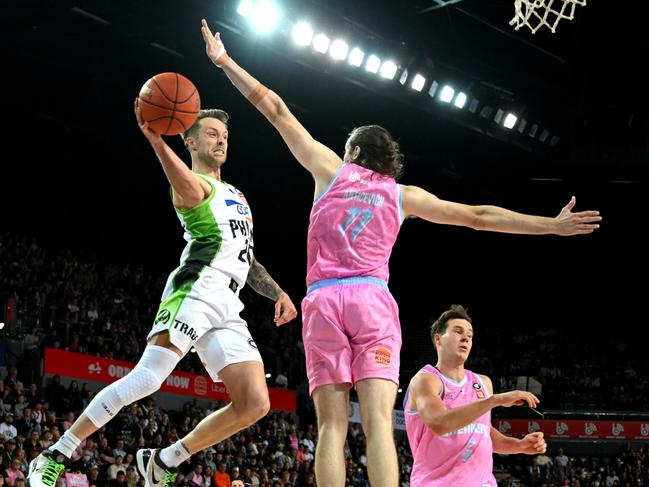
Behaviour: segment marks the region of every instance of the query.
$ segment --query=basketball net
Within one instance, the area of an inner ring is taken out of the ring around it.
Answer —
[[[515,0],[515,16],[508,24],[515,26],[515,30],[519,30],[521,27],[526,26],[534,33],[543,26],[548,27],[554,34],[558,23],[563,19],[573,20],[576,5],[585,6],[588,0]]]

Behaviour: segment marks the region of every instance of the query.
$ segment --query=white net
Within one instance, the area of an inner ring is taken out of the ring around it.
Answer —
[[[571,20],[574,18],[575,9],[577,5],[582,6],[586,5],[587,0],[515,0],[515,15],[509,24],[514,26],[516,31],[522,27],[526,26],[534,33],[543,26],[547,27],[554,33],[558,24],[562,19]]]

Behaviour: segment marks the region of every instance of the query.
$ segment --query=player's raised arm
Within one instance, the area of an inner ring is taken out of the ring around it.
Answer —
[[[342,162],[341,158],[330,149],[315,140],[290,111],[280,96],[267,88],[237,64],[228,55],[221,41],[219,32],[213,35],[206,21],[202,20],[202,33],[206,46],[206,52],[211,61],[218,67],[222,69],[226,75],[235,86],[271,123],[279,132],[296,158],[313,176],[317,184],[324,188],[329,182]]]

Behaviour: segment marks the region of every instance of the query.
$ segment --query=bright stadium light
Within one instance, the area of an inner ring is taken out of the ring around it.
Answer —
[[[440,99],[442,102],[449,103],[451,102],[454,96],[454,90],[451,86],[447,85],[446,84],[441,91],[440,95]]]
[[[344,60],[347,56],[348,51],[349,49],[347,43],[342,40],[335,40],[331,45],[330,50],[330,54],[333,59],[340,60]]]
[[[239,5],[236,12],[244,17],[249,17],[252,12],[253,11],[255,6],[253,1],[251,0],[242,0]]]
[[[405,85],[406,82],[409,74],[408,69],[404,69],[399,80],[399,82],[401,85]]]
[[[252,25],[260,32],[265,33],[269,32],[279,23],[280,13],[276,5],[271,0],[261,0],[256,5],[250,17]]]
[[[436,81],[434,79],[428,91],[428,93],[431,98],[435,96],[439,83]]]
[[[466,103],[467,97],[466,93],[460,92],[459,92],[455,99],[454,104],[456,107],[462,109]]]
[[[314,37],[313,42],[313,46],[316,51],[321,53],[325,53],[328,48],[330,43],[330,39],[324,34],[319,34]]]
[[[268,379],[272,377],[272,374],[268,373],[267,374],[266,372],[265,377]]]
[[[356,47],[354,48],[353,48],[349,56],[349,64],[353,66],[358,67],[362,64],[365,54],[360,48]]]
[[[421,92],[424,86],[426,81],[425,77],[419,74],[416,74],[412,82],[411,87],[415,90],[419,92]]]
[[[0,330],[1,330],[5,327],[5,323],[4,322],[0,322]]]
[[[384,62],[381,66],[380,71],[380,75],[384,78],[389,79],[393,79],[396,73],[397,69],[397,64],[389,60]]]
[[[372,73],[377,73],[381,64],[381,59],[375,55],[370,55],[366,64],[366,70]]]
[[[513,114],[512,113],[508,113],[505,118],[503,124],[505,128],[512,129],[515,125],[517,121],[517,117]]]
[[[304,46],[308,46],[311,42],[313,35],[313,30],[309,24],[305,21],[301,21],[296,23],[292,30],[292,36],[293,40],[297,45]]]

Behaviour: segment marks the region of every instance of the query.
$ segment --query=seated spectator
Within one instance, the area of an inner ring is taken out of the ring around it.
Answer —
[[[110,486],[108,487],[127,487],[126,477],[125,472],[124,470],[119,470],[117,473],[116,478],[109,481],[108,485]]]
[[[88,482],[89,486],[102,487],[108,487],[108,480],[100,472],[99,466],[95,464],[91,466],[89,475],[88,476]]]
[[[136,470],[136,468],[132,466],[128,466],[126,469],[126,482],[128,487],[135,487],[140,477]]]
[[[126,467],[123,462],[125,456],[121,455],[115,455],[115,462],[107,468],[107,475],[109,480],[113,480],[117,478],[117,475],[119,471],[125,472]]]
[[[231,481],[230,475],[226,471],[226,464],[223,462],[218,464],[218,470],[214,473],[213,477],[213,481],[212,485],[215,487],[230,487]]]
[[[24,480],[25,477],[23,472],[20,470],[21,466],[21,463],[19,459],[14,459],[11,463],[9,467],[5,471],[6,478],[6,482],[9,487],[14,487],[17,478],[21,478]]]
[[[187,477],[188,483],[190,487],[203,487],[205,482],[203,475],[203,468],[201,464],[197,463],[194,467],[194,470]]]
[[[14,417],[13,413],[9,412],[5,414],[4,421],[0,425],[0,441],[4,441],[15,438],[17,436],[18,432],[15,426],[13,425]]]
[[[15,421],[15,426],[19,434],[27,434],[30,430],[34,430],[38,433],[40,433],[40,425],[35,422],[33,418],[32,411],[31,407],[25,407],[23,410],[23,416]]]

